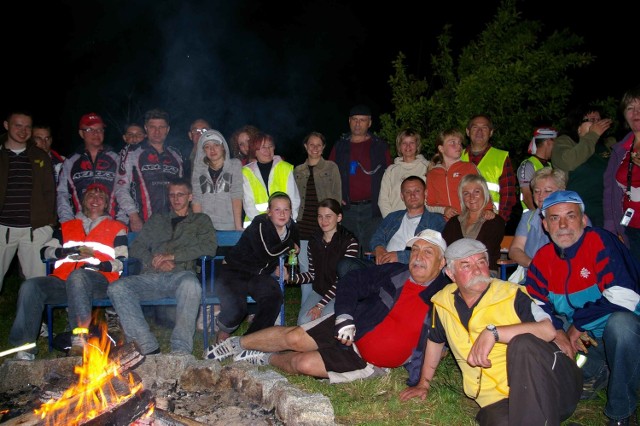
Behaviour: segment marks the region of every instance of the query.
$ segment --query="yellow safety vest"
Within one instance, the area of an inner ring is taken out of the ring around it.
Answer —
[[[499,211],[500,191],[499,179],[502,174],[504,163],[508,156],[508,152],[497,148],[491,147],[483,157],[477,166],[481,174],[487,182],[488,189],[496,211]],[[469,162],[469,154],[465,149],[461,156],[461,160]]]
[[[531,156],[531,157],[521,163],[521,167],[526,161],[530,161],[533,165],[536,172],[544,167],[552,167],[551,163],[549,161],[547,165],[548,166],[543,165],[540,161],[536,156]],[[528,211],[529,209],[524,202],[524,198],[522,193],[521,191],[520,196],[521,204],[523,209],[523,213]]]
[[[266,213],[268,206],[269,194],[280,191],[287,193],[287,187],[288,179],[294,168],[291,164],[285,161],[278,161],[272,168],[270,175],[270,183],[266,183],[269,187],[269,192],[260,180],[249,167],[243,167],[242,170],[244,176],[248,181],[251,187],[256,210],[260,213]],[[251,219],[245,216],[244,221],[244,229],[251,223]]]

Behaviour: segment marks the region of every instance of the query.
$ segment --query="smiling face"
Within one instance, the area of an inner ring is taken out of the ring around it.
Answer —
[[[446,263],[441,249],[436,245],[421,239],[412,244],[409,262],[409,270],[412,278],[416,283],[423,284],[433,280],[440,272]]]
[[[139,143],[144,140],[146,135],[143,127],[136,125],[130,125],[126,130],[123,136],[123,139],[127,145],[134,145]]]
[[[400,143],[400,147],[399,154],[403,157],[404,161],[413,160],[416,158],[418,151],[418,142],[416,136],[405,136]]]
[[[533,198],[534,202],[537,207],[541,207],[543,202],[550,194],[559,190],[560,189],[557,185],[555,180],[551,177],[540,179],[536,182],[533,192]]]
[[[626,107],[624,110],[624,117],[632,132],[636,133],[640,132],[640,99],[633,99]]]
[[[109,196],[104,192],[100,190],[96,189],[91,189],[86,191],[84,196],[82,205],[83,209],[83,213],[88,217],[92,219],[102,216],[105,212],[107,207]]]
[[[266,139],[262,141],[259,149],[256,152],[256,158],[258,162],[263,163],[268,163],[273,161],[275,150],[275,146],[272,140]]]
[[[304,144],[309,160],[317,160],[321,158],[323,150],[325,146],[323,142],[319,137],[315,136],[310,136],[306,143]]]
[[[271,200],[269,207],[267,211],[268,216],[276,228],[280,231],[288,224],[291,218],[291,202],[286,198],[282,198],[278,197]]]
[[[579,205],[574,203],[560,203],[547,208],[543,224],[545,229],[549,234],[554,243],[561,248],[568,248],[577,242],[584,232],[584,229],[587,225],[587,217],[582,213]]]
[[[25,145],[31,136],[32,134],[32,119],[30,116],[22,114],[12,114],[8,121],[4,121],[4,126],[7,131],[9,140],[17,144]]]
[[[343,219],[341,214],[338,215],[329,208],[327,207],[319,207],[318,210],[317,220],[320,227],[323,232],[328,232],[335,231],[339,222]]]
[[[469,211],[473,212],[477,212],[483,209],[485,202],[485,197],[484,190],[481,184],[474,182],[470,182],[462,187],[461,193],[462,195],[462,200],[465,206]]]

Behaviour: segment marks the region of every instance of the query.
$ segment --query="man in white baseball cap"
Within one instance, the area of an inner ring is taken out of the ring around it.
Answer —
[[[334,313],[323,316],[302,326],[290,327],[275,326],[239,337],[232,337],[208,349],[204,358],[222,360],[233,356],[235,361],[246,361],[256,365],[271,365],[292,374],[300,374],[329,379],[332,384],[373,377],[386,373],[387,369],[405,366],[409,372],[409,383],[417,383],[422,365],[422,354],[431,322],[429,298],[451,281],[441,272],[445,264],[444,255],[447,245],[439,232],[427,229],[406,242],[412,248],[408,264],[393,262],[352,271],[338,281]]]

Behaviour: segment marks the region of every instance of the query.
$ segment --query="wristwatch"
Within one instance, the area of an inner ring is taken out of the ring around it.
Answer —
[[[495,325],[491,324],[490,324],[486,326],[486,329],[490,331],[493,335],[495,339],[495,343],[499,341],[499,336],[498,331]]]

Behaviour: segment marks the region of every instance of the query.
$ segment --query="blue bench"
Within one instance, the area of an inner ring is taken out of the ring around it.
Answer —
[[[220,263],[224,257],[220,255],[214,256],[202,256],[199,260],[200,270],[199,274],[202,287],[202,294],[201,307],[203,314],[203,336],[204,348],[208,348],[210,335],[213,331],[213,308],[209,310],[210,315],[207,315],[207,307],[221,304],[215,292],[215,282],[214,275],[216,262]],[[240,238],[242,231],[216,231],[218,247],[233,247]],[[53,350],[53,309],[67,308],[68,304],[64,303],[50,304],[45,305],[47,320],[49,352]],[[177,306],[177,301],[173,298],[163,298],[139,302],[143,306]],[[124,263],[123,276],[130,275],[130,269],[139,269],[139,261],[134,258],[130,258]],[[109,298],[92,300],[92,307],[113,307]],[[284,255],[280,259],[280,278],[279,283],[284,295]],[[281,307],[280,318],[280,324],[285,326],[284,302]],[[50,259],[46,261],[48,274],[53,269],[53,263]],[[135,237],[135,233],[129,233],[129,246]],[[248,296],[248,303],[256,303],[252,298]]]

